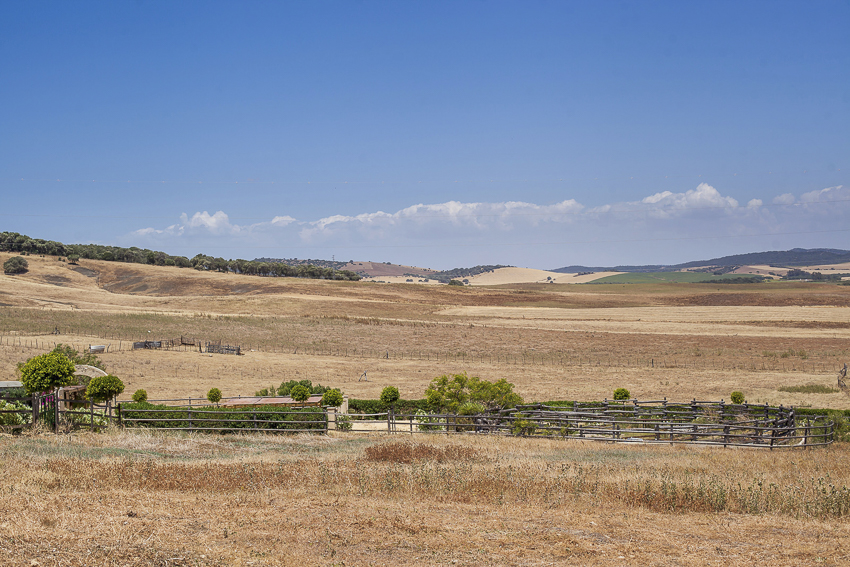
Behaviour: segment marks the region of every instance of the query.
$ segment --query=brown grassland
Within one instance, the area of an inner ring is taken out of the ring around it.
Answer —
[[[0,438],[0,565],[641,565],[841,565],[850,561],[850,451],[845,443],[810,451],[765,451],[696,447],[643,447],[534,439],[440,435],[332,434],[328,436],[186,435],[114,430],[101,434],[54,435],[42,432]],[[625,386],[639,399],[727,399],[732,390],[743,390],[750,402],[847,408],[846,394],[783,393],[778,388],[811,384],[834,386],[837,369],[850,357],[850,287],[811,283],[600,285],[530,285],[467,288],[262,278],[83,260],[78,267],[50,258],[29,257],[29,273],[0,277],[0,377],[14,380],[16,364],[61,342],[74,345],[109,344],[102,361],[133,390],[144,387],[152,398],[199,396],[215,385],[227,395],[248,394],[285,380],[308,378],[356,397],[376,397],[384,386],[395,384],[406,398],[419,398],[433,376],[463,371],[488,379],[506,378],[527,401],[600,399]],[[245,356],[206,355],[191,349],[131,351],[127,341],[182,336],[242,345]]]

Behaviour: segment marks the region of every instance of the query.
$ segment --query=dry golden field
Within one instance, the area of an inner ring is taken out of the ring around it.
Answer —
[[[405,435],[255,436],[186,435],[114,430],[101,434],[0,436],[0,565],[146,565],[169,566],[266,565],[843,565],[850,559],[848,446],[796,452],[688,447],[640,447],[538,439],[425,435],[410,440]],[[796,283],[745,285],[524,285],[462,288],[261,278],[82,260],[79,266],[31,255],[28,274],[0,278],[0,379],[15,379],[15,364],[61,343],[110,345],[102,361],[133,390],[144,387],[152,398],[198,397],[215,385],[227,395],[247,394],[297,377],[340,387],[351,397],[377,397],[383,387],[395,384],[406,398],[418,398],[436,375],[465,371],[490,380],[506,377],[528,401],[600,399],[625,386],[639,399],[727,399],[731,390],[743,390],[750,401],[843,408],[849,404],[845,393],[801,394],[778,391],[781,386],[834,385],[837,368],[850,358],[850,287]],[[131,351],[128,341],[184,337],[242,345],[245,356],[207,355],[192,349]]]
[[[846,394],[801,394],[781,392],[777,388],[810,384],[833,386],[838,368],[850,359],[850,287],[804,283],[737,285],[664,284],[652,285],[534,285],[461,288],[266,278],[84,260],[78,266],[31,256],[29,274],[0,277],[0,375],[13,380],[15,364],[60,342],[81,347],[91,344],[110,344],[110,352],[103,356],[109,370],[123,378],[130,391],[144,387],[152,398],[197,396],[215,385],[227,395],[251,395],[255,390],[295,378],[341,387],[351,397],[376,397],[384,386],[395,384],[406,398],[419,398],[434,375],[465,371],[489,380],[506,377],[527,400],[602,399],[618,387],[627,387],[638,399],[727,399],[731,390],[743,390],[750,401],[841,408],[849,403]],[[129,351],[131,340],[174,338],[182,336],[242,345],[245,356],[202,355],[194,349],[167,351]],[[370,381],[357,381],[365,370]]]
[[[0,438],[0,563],[11,566],[52,565],[260,566],[294,565],[845,565],[850,559],[848,451],[845,445],[805,452],[775,452],[694,447],[626,447],[575,441],[490,437],[425,435],[410,441],[407,436],[196,436],[115,430],[105,434],[43,435]]]

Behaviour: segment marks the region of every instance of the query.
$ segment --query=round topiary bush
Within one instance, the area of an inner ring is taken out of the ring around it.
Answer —
[[[139,403],[147,401],[148,397],[146,390],[142,389],[138,389],[133,395],[132,398],[133,402]]]
[[[207,399],[212,403],[217,404],[222,398],[222,393],[219,388],[211,388],[207,394]]]
[[[124,384],[119,378],[113,375],[93,377],[86,388],[86,397],[96,403],[101,403],[114,398],[124,391]]]
[[[392,386],[386,386],[382,391],[380,396],[380,400],[383,404],[388,405],[392,405],[400,399],[400,395],[399,391],[396,387]]]
[[[295,401],[300,402],[304,402],[308,400],[312,392],[305,386],[300,384],[293,387],[290,392],[290,397]]]
[[[625,388],[616,388],[613,393],[613,400],[628,400],[631,398],[629,390]]]
[[[327,406],[338,407],[342,405],[343,401],[343,396],[341,391],[337,388],[333,388],[325,391],[322,397],[322,405]]]
[[[65,355],[55,352],[50,352],[29,359],[20,369],[20,378],[23,385],[29,393],[42,392],[72,384],[75,366]]]
[[[740,391],[733,391],[730,395],[730,400],[735,404],[742,404],[745,402],[745,398],[744,394]]]

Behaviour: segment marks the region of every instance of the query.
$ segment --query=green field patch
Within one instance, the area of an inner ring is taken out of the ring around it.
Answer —
[[[742,277],[738,274],[730,274],[716,275],[699,272],[633,272],[604,277],[581,285],[608,284],[637,284],[660,283],[702,283],[714,281],[734,280]]]

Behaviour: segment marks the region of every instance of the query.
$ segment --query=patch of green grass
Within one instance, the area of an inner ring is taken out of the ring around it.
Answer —
[[[712,274],[697,272],[636,272],[614,275],[592,281],[584,285],[603,284],[622,284],[673,283],[705,283],[709,281],[734,280],[742,278],[739,274],[725,274],[718,276]]]

